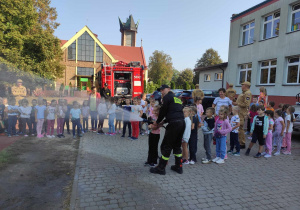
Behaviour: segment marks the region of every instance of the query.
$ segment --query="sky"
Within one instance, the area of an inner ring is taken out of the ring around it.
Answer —
[[[120,27],[118,17],[125,23],[130,14],[133,16],[135,22],[139,21],[136,46],[140,48],[142,42],[147,64],[152,53],[156,50],[162,51],[172,57],[173,65],[175,69],[181,71],[187,68],[194,68],[197,60],[201,58],[206,49],[212,48],[218,51],[219,54],[224,62],[228,62],[228,52],[230,28],[230,21],[232,14],[237,14],[245,10],[262,2],[264,0],[161,0],[152,0],[150,1],[140,0],[52,0],[51,6],[56,8],[58,15],[57,21],[61,25],[56,29],[55,34],[59,39],[68,40],[86,25],[90,28],[93,33],[97,34],[101,44],[121,45],[121,38]]]

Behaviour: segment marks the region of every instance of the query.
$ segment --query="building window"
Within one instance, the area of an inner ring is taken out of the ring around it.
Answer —
[[[252,67],[252,63],[247,63],[249,64],[243,64],[239,66],[240,72],[239,80],[239,84],[241,84],[246,81],[251,82],[251,75]]]
[[[252,22],[247,24],[242,27],[242,45],[246,45],[251,44],[255,41],[253,41],[254,39],[254,33],[255,23],[254,21]]]
[[[291,25],[291,31],[295,31],[300,30],[300,4],[295,4],[297,5],[293,5],[292,8],[291,17],[292,15],[291,20],[292,20]]]
[[[287,83],[299,84],[300,82],[300,57],[290,57],[292,58],[288,58],[287,75]]]
[[[280,12],[276,12],[272,14],[265,17],[264,18],[264,22],[263,39],[268,39],[273,37],[277,37],[279,34],[280,16]]]
[[[221,73],[215,73],[215,80],[222,80],[223,76],[223,74]]]
[[[205,74],[204,77],[204,81],[206,82],[210,82],[211,78],[209,74]]]
[[[96,45],[96,62],[103,62],[103,51],[101,47],[100,49],[100,47],[97,43]]]
[[[76,58],[76,41],[74,41],[68,48],[68,60],[75,60]]]
[[[277,60],[272,60],[268,61],[263,61],[261,62],[260,73],[260,84],[274,84],[276,79],[276,72],[277,64]]]
[[[86,32],[85,33],[81,35],[78,39],[78,54],[77,59],[80,61],[94,61],[94,41],[90,35]]]
[[[77,76],[90,76],[94,75],[94,69],[92,68],[81,67],[77,67]]]

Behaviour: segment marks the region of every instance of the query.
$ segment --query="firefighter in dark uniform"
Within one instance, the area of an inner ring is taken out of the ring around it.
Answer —
[[[106,101],[110,98],[111,94],[111,93],[110,89],[107,88],[108,84],[106,82],[104,85],[104,88],[101,89],[100,92],[101,97],[104,97]]]
[[[172,150],[175,157],[175,165],[171,166],[171,169],[175,171],[180,174],[184,173],[183,172],[182,167],[182,155],[181,144],[183,135],[185,128],[185,123],[184,119],[183,108],[181,100],[175,97],[174,92],[170,91],[170,87],[167,85],[163,85],[159,88],[162,94],[162,104],[157,121],[152,126],[161,126],[165,123],[168,123],[166,129],[164,138],[161,144],[161,153],[162,155],[159,162],[158,166],[150,169],[150,173],[165,175],[165,168],[170,157]]]

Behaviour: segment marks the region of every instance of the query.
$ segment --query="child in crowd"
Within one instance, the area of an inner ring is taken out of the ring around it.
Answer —
[[[195,102],[197,109],[197,114],[199,118],[199,121],[201,121],[201,118],[204,112],[204,110],[202,104],[201,105],[202,101],[201,98],[196,97],[196,102]]]
[[[65,98],[64,102],[64,106],[68,107],[67,108],[67,110],[65,114],[65,118],[63,128],[63,135],[64,133],[64,127],[66,124],[67,129],[67,133],[70,134],[71,134],[70,131],[69,123],[70,119],[70,114],[71,106],[69,105],[67,100]]]
[[[42,131],[44,122],[45,114],[47,108],[44,104],[44,102],[42,98],[39,98],[37,102],[38,102],[38,104],[35,108],[35,119],[37,123],[37,137],[40,138],[44,137],[44,133],[42,136]]]
[[[54,98],[51,102],[50,106],[47,107],[47,137],[49,138],[53,138],[56,137],[52,134],[54,134],[54,128],[55,120],[56,108],[57,102]]]
[[[141,98],[137,98],[138,104],[139,105],[142,112],[141,118],[143,119],[147,119],[147,117],[145,113],[144,112],[144,108],[146,105],[146,104],[145,100],[142,100]],[[143,130],[144,132],[143,126],[144,122],[143,121],[139,121],[139,133],[140,135],[144,135]],[[143,97],[144,94],[142,94],[142,98]]]
[[[212,141],[215,124],[215,118],[213,117],[214,113],[214,108],[210,107],[206,109],[206,117],[205,117],[202,125],[202,129],[204,137],[204,148],[206,153],[206,157],[204,158],[202,158],[202,163],[205,164],[211,163],[212,159],[211,154],[211,143]]]
[[[47,120],[44,120],[43,124],[42,133],[43,137],[47,132],[47,128],[48,128],[47,124]],[[46,108],[48,107],[48,103],[46,99],[43,99],[43,105],[47,107]],[[47,116],[47,111],[46,114]]]
[[[81,111],[79,107],[79,103],[76,101],[73,102],[73,107],[70,111],[70,116],[72,123],[73,138],[76,138],[75,133],[75,129],[77,125],[77,133],[78,137],[82,137],[82,131],[81,133],[82,126],[80,122],[80,119]]]
[[[154,167],[157,165],[158,153],[158,145],[160,137],[160,128],[158,127],[154,127],[152,123],[151,125],[150,123],[149,128],[152,129],[149,135],[148,142],[148,147],[149,147],[148,151],[148,155],[147,162],[143,165],[149,165],[150,167]],[[158,105],[154,107],[153,112],[153,118],[152,116],[153,121],[156,121],[158,117],[160,108],[160,106]]]
[[[287,110],[290,105],[288,104],[284,104],[282,108],[282,117],[285,121],[285,118],[287,115]],[[282,140],[282,145],[281,149],[283,153],[284,152],[287,146],[285,137],[285,133]],[[285,122],[285,126],[287,126],[286,122]]]
[[[27,137],[28,135],[26,133],[26,123],[29,129],[29,135],[33,134],[32,133],[32,129],[31,125],[30,116],[32,109],[32,107],[30,106],[28,106],[28,101],[27,99],[23,99],[21,103],[22,103],[22,105],[19,109],[20,114],[20,118],[22,122],[22,131],[23,135]]]
[[[88,119],[90,114],[89,109],[90,111],[90,108],[88,104],[88,100],[84,100],[83,103],[83,108],[82,106],[81,110],[83,121],[83,132],[87,132],[88,130]]]
[[[266,110],[270,110],[274,112],[275,112],[274,108],[275,104],[275,102],[271,101],[269,102],[268,102]]]
[[[267,107],[267,91],[265,87],[263,86],[261,86],[260,89],[260,94],[258,100],[258,101],[263,103],[262,105],[265,107]]]
[[[256,104],[252,104],[250,108],[250,111],[248,113],[248,117],[249,123],[247,127],[247,128],[248,133],[247,131],[248,136],[250,134],[251,126],[253,122],[254,117],[259,114],[257,112],[257,108]]]
[[[286,113],[287,115],[285,118],[285,126],[286,124],[285,133],[285,139],[287,147],[286,151],[283,152],[283,154],[287,155],[291,155],[291,138],[293,130],[293,123],[295,118],[294,116],[295,108],[293,106],[289,106],[287,109]]]
[[[279,109],[282,109],[284,105],[283,103],[280,103],[278,106]]]
[[[215,139],[216,137],[216,158],[215,158],[211,161],[214,162],[218,164],[223,164],[224,162],[225,157],[226,153],[226,143],[227,135],[232,129],[228,119],[228,113],[229,115],[228,109],[220,109],[219,112],[219,119],[215,122],[214,135]]]
[[[191,128],[192,124],[191,123],[191,119],[193,116],[190,108],[189,107],[185,107],[183,110],[184,115],[185,119],[185,130],[183,135],[182,144],[182,163],[185,164],[189,164],[188,157],[188,143],[190,138],[191,132]]]
[[[259,106],[264,106],[265,108],[264,104],[264,100],[260,100],[259,102]]]
[[[133,105],[131,107],[132,114],[131,115],[131,119],[132,131],[132,135],[131,139],[133,140],[137,140],[139,135],[139,122],[141,117],[143,113],[142,111],[142,107],[138,104],[138,99],[136,96],[133,100]]]
[[[120,133],[120,134],[122,133],[121,130],[122,114],[123,114],[121,102],[122,102],[121,98],[119,98],[118,100],[117,98],[116,105],[116,114],[115,112],[116,117],[115,128],[116,133]]]
[[[258,115],[254,117],[253,122],[251,128],[250,134],[252,137],[251,143],[250,144],[246,152],[246,156],[249,156],[250,151],[254,144],[258,141],[259,143],[259,148],[258,153],[253,157],[258,158],[262,157],[262,153],[263,147],[265,144],[265,140],[267,133],[268,135],[269,122],[268,117],[264,115],[265,108],[263,105],[259,105],[261,106],[258,106],[257,111]]]
[[[234,106],[232,109],[233,116],[232,117],[230,122],[232,129],[232,130],[230,133],[230,149],[228,152],[235,156],[240,156],[240,145],[238,137],[238,131],[240,124],[239,112],[239,108],[238,106]],[[235,146],[236,150],[236,152],[233,152]]]
[[[191,110],[193,118],[192,117],[191,133],[190,138],[188,143],[189,145],[189,149],[190,155],[189,164],[195,164],[196,161],[197,163],[196,154],[197,150],[198,132],[198,128],[201,127],[200,124],[201,123],[199,120],[197,113],[197,108],[195,107],[191,107]]]
[[[100,97],[100,102],[97,108],[97,110],[99,117],[98,132],[96,133],[100,134],[104,134],[103,128],[104,120],[107,116],[107,104],[105,103],[105,99],[103,96],[101,99]]]
[[[36,127],[35,112],[35,108],[37,105],[37,100],[35,99],[33,99],[31,103],[32,103],[32,107],[30,116],[30,120],[32,129],[32,136],[36,135],[37,133]]]
[[[274,112],[270,110],[266,110],[265,113],[265,114],[268,118],[269,122],[269,126],[268,131],[265,142],[265,152],[262,153],[262,156],[263,154],[265,158],[267,158],[271,157],[272,147],[272,134],[274,123],[274,119],[273,121],[274,116]]]
[[[15,97],[11,96],[10,98],[9,96],[8,103],[7,111],[8,119],[8,133],[7,131],[8,137],[15,136],[19,136],[16,133],[16,129],[17,117],[19,114],[19,108],[20,107],[16,106],[16,101]]]
[[[121,137],[125,137],[126,129],[126,127],[128,127],[129,135],[128,137],[131,138],[131,131],[130,114],[131,112],[130,99],[126,98],[128,99],[125,99],[126,106],[125,104],[123,107],[123,133]]]
[[[57,111],[56,109],[57,121],[57,137],[61,138],[62,137],[66,137],[63,134],[63,129],[64,125],[65,117],[67,111],[67,107],[68,106],[64,105],[64,99],[59,99],[58,102]]]
[[[282,139],[284,135],[285,128],[284,119],[280,116],[282,116],[282,111],[279,109],[275,111],[275,127],[273,135],[273,145],[276,144],[277,146],[277,151],[273,154],[276,156],[280,155],[280,152],[282,144]]]
[[[258,98],[257,97],[253,97],[252,102],[251,104],[250,102],[250,109],[253,104],[257,106],[259,106],[258,102]]]
[[[109,132],[107,134],[112,136],[116,134],[115,131],[114,121],[116,117],[116,106],[115,101],[113,97],[111,97],[110,100],[110,105],[108,109],[108,112],[107,112],[109,116],[109,123],[108,121],[109,128]]]

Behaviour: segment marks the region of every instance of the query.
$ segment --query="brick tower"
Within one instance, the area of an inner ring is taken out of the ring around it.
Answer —
[[[139,22],[139,20],[135,25],[135,23],[131,14],[125,23],[122,22],[120,18],[119,18],[121,37],[121,46],[126,46],[135,47],[136,45],[136,38],[137,30]]]

